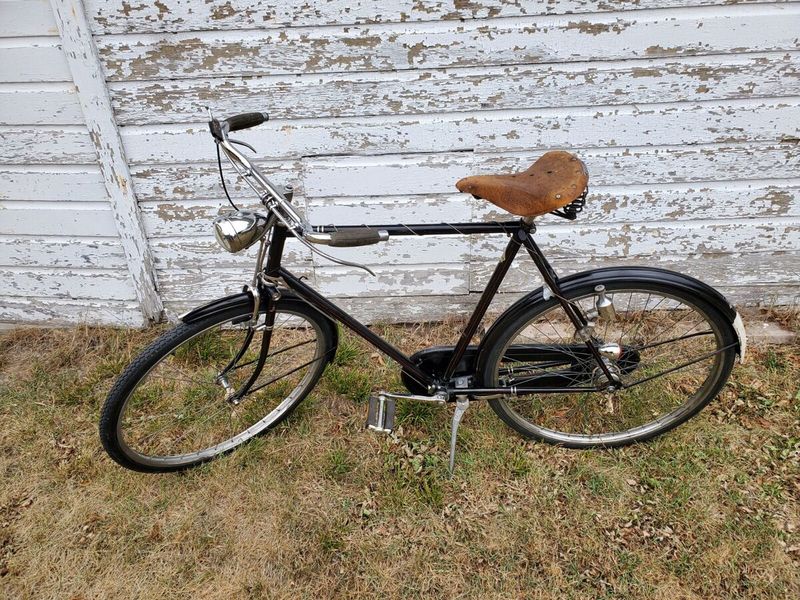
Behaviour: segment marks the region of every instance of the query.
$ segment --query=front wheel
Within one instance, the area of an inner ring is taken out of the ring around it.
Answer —
[[[569,388],[605,387],[609,379],[586,348],[555,298],[535,303],[528,310],[516,311],[493,328],[477,365],[486,386],[522,387],[557,383],[567,393],[545,393],[508,396],[490,401],[491,406],[501,419],[524,436],[572,448],[615,447],[650,439],[691,418],[716,396],[726,382],[735,361],[737,337],[728,319],[714,306],[695,294],[653,280],[628,278],[623,281],[605,280],[606,297],[613,302],[615,317],[597,313],[595,283],[574,287],[564,296],[594,322],[593,343],[612,349],[605,365],[624,387],[612,392],[570,392]],[[539,359],[545,351],[549,360]]]
[[[255,436],[266,432],[288,416],[316,384],[336,350],[336,327],[318,312],[297,300],[286,298],[278,301],[266,361],[255,382],[246,387],[258,364],[264,331],[252,331],[247,324],[253,312],[244,305],[189,323],[181,323],[157,339],[138,356],[119,377],[109,394],[101,411],[100,436],[105,450],[120,465],[133,470],[154,472],[179,470],[194,466],[230,451]]]

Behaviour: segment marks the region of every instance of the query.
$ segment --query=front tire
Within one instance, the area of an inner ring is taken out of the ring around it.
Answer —
[[[257,380],[239,403],[232,403],[219,375],[234,358],[248,335],[247,322],[253,311],[246,306],[235,307],[190,323],[181,323],[155,340],[121,374],[110,391],[102,409],[99,427],[102,444],[110,457],[125,468],[146,472],[169,472],[193,467],[230,451],[252,438],[267,432],[283,420],[301,403],[316,384],[336,351],[336,332],[334,323],[298,299],[283,298],[277,302],[268,359]],[[225,376],[225,383],[233,389],[240,389],[253,373],[261,346],[263,332],[254,334],[248,349]]]
[[[695,415],[717,395],[727,380],[735,361],[737,338],[730,321],[713,305],[698,295],[666,283],[641,277],[603,281],[607,294],[614,301],[617,317],[613,320],[599,319],[594,308],[596,295],[594,279],[564,292],[564,297],[596,320],[595,336],[597,343],[617,343],[627,358],[611,365],[624,384],[632,386],[610,394],[603,392],[577,392],[561,394],[530,394],[491,400],[490,406],[502,420],[525,437],[572,448],[615,447],[648,440],[677,426]],[[500,318],[485,340],[477,367],[486,387],[522,386],[536,378],[559,377],[576,387],[585,387],[606,381],[594,361],[587,361],[585,353],[568,356],[559,365],[525,364],[511,357],[510,348],[531,344],[555,349],[576,348],[575,330],[555,298],[538,301],[526,309],[510,311]]]

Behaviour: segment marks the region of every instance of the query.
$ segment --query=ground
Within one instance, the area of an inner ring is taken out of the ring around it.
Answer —
[[[473,404],[462,424],[455,477],[448,480],[446,469],[450,410],[420,405],[398,406],[400,429],[393,438],[363,430],[369,390],[400,385],[394,365],[346,335],[338,356],[311,397],[277,430],[222,459],[181,475],[141,475],[120,468],[103,453],[97,434],[98,409],[115,376],[156,332],[86,328],[30,329],[0,333],[0,597],[15,598],[466,598],[622,598],[798,598],[800,587],[800,345],[756,346],[719,398],[691,422],[649,443],[614,451],[571,451],[523,440],[498,420],[487,406]],[[409,351],[457,334],[458,323],[432,326],[382,326],[380,331]],[[785,323],[798,330],[796,313]]]

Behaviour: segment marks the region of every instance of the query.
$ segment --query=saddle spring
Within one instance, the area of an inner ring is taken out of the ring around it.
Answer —
[[[575,220],[584,207],[586,202],[589,189],[588,185],[580,196],[567,205],[557,210],[552,211],[550,213],[569,220]]]

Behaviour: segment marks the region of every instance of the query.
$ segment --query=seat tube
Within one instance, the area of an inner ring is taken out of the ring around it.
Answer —
[[[475,334],[488,308],[517,254],[526,233],[524,227],[519,227],[513,232],[506,248],[478,302],[462,334],[457,343],[443,377],[445,383],[452,377],[471,340]]]

